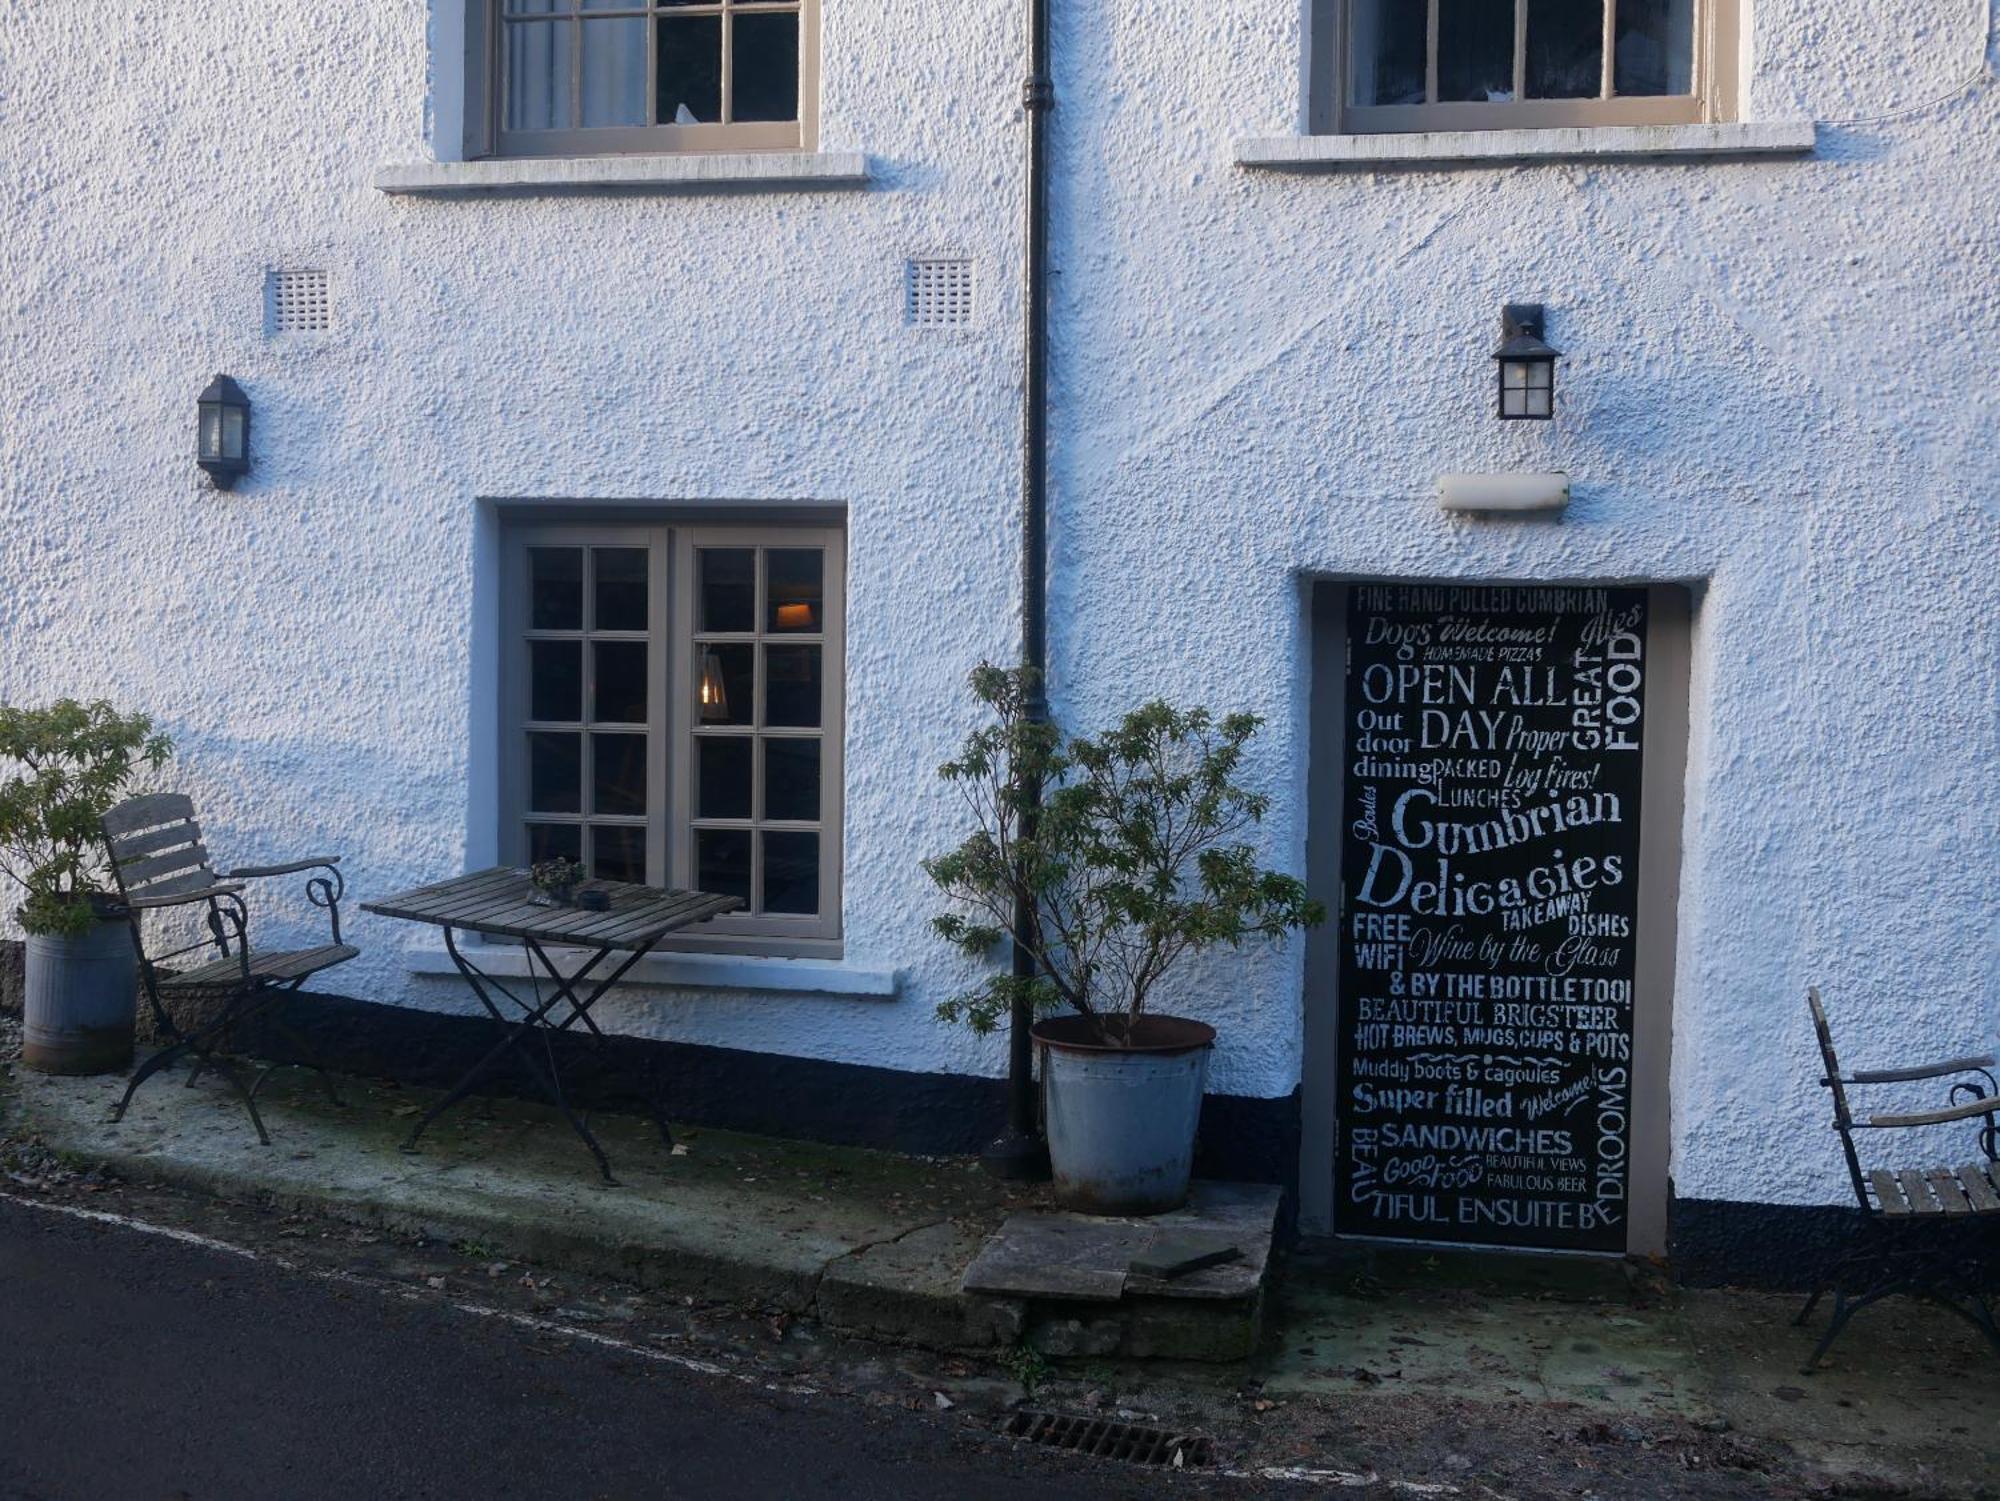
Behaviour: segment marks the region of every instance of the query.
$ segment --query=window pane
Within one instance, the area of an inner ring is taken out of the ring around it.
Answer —
[[[750,895],[750,879],[751,833],[746,830],[725,830],[703,829],[696,831],[696,884],[698,889],[708,894],[737,896],[747,903]]]
[[[647,645],[643,642],[599,641],[593,646],[595,673],[592,717],[597,721],[643,723],[647,716]]]
[[[764,817],[774,820],[817,820],[820,815],[820,741],[815,738],[787,738],[770,738],[764,741]]]
[[[1353,102],[1357,105],[1403,105],[1424,103],[1426,59],[1427,0],[1354,0],[1350,11],[1353,34]]]
[[[1596,98],[1602,94],[1603,0],[1530,0],[1527,21],[1525,91],[1530,98]]]
[[[539,721],[575,722],[582,718],[581,641],[541,641],[530,641],[530,718]]]
[[[580,775],[581,771],[580,735],[572,732],[529,732],[529,809],[537,812],[574,813],[581,811]]]
[[[566,858],[576,861],[581,859],[581,826],[573,824],[528,824],[527,828],[529,848],[528,863],[533,864],[558,858]]]
[[[704,632],[749,632],[755,628],[754,570],[756,553],[751,549],[703,549],[698,553],[700,576],[700,629]]]
[[[663,17],[658,21],[657,124],[719,123],[721,116],[721,17],[716,15]]]
[[[1693,16],[1695,0],[1618,0],[1614,62],[1614,92],[1629,96],[1686,95],[1692,92]]]
[[[754,742],[750,737],[703,737],[698,740],[698,780],[696,816],[703,818],[749,819],[752,815],[752,754]]]
[[[621,734],[595,734],[591,737],[593,762],[592,811],[599,814],[622,815],[643,815],[646,811],[646,735]]]
[[[698,718],[704,725],[751,724],[754,706],[753,676],[755,647],[747,643],[725,644],[696,647],[695,660]]]
[[[1512,100],[1514,9],[1513,0],[1438,0],[1438,67],[1440,100],[1455,102],[1503,102]]]
[[[621,825],[593,825],[591,874],[600,879],[644,884],[645,879],[645,829],[639,826]]]
[[[599,548],[594,551],[594,629],[601,630],[644,631],[647,625],[647,551],[642,548]]]
[[[767,629],[776,632],[813,632],[822,629],[823,555],[819,549],[771,549],[766,552]]]
[[[574,548],[533,548],[529,550],[531,603],[530,622],[533,629],[564,630],[582,629],[582,552]]]
[[[763,874],[764,896],[763,910],[776,913],[815,914],[819,905],[819,834],[804,832],[767,832],[763,835],[764,869]]]
[[[732,118],[737,121],[789,121],[797,118],[799,58],[798,13],[738,13],[733,20],[732,67]]]
[[[581,26],[581,124],[587,128],[641,126],[647,125],[646,70],[646,20],[642,17],[585,21]]]
[[[507,22],[504,27],[505,63],[505,128],[513,132],[568,128],[571,123],[571,58],[572,24],[564,19],[550,22]]]
[[[789,645],[765,647],[766,696],[765,721],[767,725],[791,727],[817,727],[821,721],[821,647],[817,645]]]

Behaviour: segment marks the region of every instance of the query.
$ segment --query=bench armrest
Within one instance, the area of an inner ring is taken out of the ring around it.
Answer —
[[[1934,1125],[1991,1114],[2000,1110],[2000,1097],[1982,1096],[1954,1106],[1924,1112],[1870,1116],[1863,1124],[1871,1128],[1895,1128]]]
[[[240,882],[224,881],[198,889],[165,895],[128,897],[122,904],[131,911],[144,911],[191,903],[239,893],[245,889]]]
[[[1992,1055],[1976,1055],[1903,1068],[1880,1070],[1855,1070],[1846,1082],[1857,1084],[1869,1084],[1916,1081],[1940,1077],[1952,1074],[1984,1071],[1994,1067],[1995,1059]]]
[[[341,856],[323,856],[306,858],[269,866],[241,867],[222,873],[229,880],[282,876],[317,867],[332,867],[339,864]]]

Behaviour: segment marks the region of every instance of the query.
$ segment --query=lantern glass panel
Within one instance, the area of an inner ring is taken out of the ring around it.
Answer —
[[[246,449],[245,434],[247,413],[240,407],[230,405],[221,407],[221,457],[234,460],[244,458]]]
[[[219,403],[199,403],[198,457],[205,459],[221,458],[222,453],[222,418]]]

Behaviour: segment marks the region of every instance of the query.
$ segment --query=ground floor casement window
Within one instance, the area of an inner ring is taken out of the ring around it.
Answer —
[[[516,527],[509,532],[503,616],[502,858],[516,864],[568,855],[600,877],[738,895],[746,912],[708,925],[717,935],[744,940],[836,940],[839,935],[843,554],[837,528],[610,525]]]

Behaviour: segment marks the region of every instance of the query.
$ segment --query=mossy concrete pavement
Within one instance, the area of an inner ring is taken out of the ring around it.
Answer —
[[[447,1112],[409,1153],[400,1145],[433,1093],[344,1078],[337,1108],[302,1071],[279,1070],[258,1097],[273,1144],[261,1146],[239,1102],[213,1078],[185,1088],[179,1069],[147,1082],[121,1123],[109,1119],[125,1084],[121,1077],[57,1078],[22,1069],[15,1076],[23,1125],[61,1155],[117,1174],[328,1215],[376,1228],[483,1246],[494,1252],[699,1297],[811,1315],[840,1328],[947,1349],[1012,1345],[1021,1331],[1024,1309],[1017,1301],[965,1295],[957,1285],[965,1267],[1011,1208],[1036,1202],[1033,1191],[1000,1185],[967,1161],[922,1159],[706,1130],[681,1132],[671,1153],[649,1122],[621,1115],[598,1115],[589,1122],[611,1161],[618,1186],[605,1185],[581,1142],[553,1110],[516,1100],[476,1098]]]

